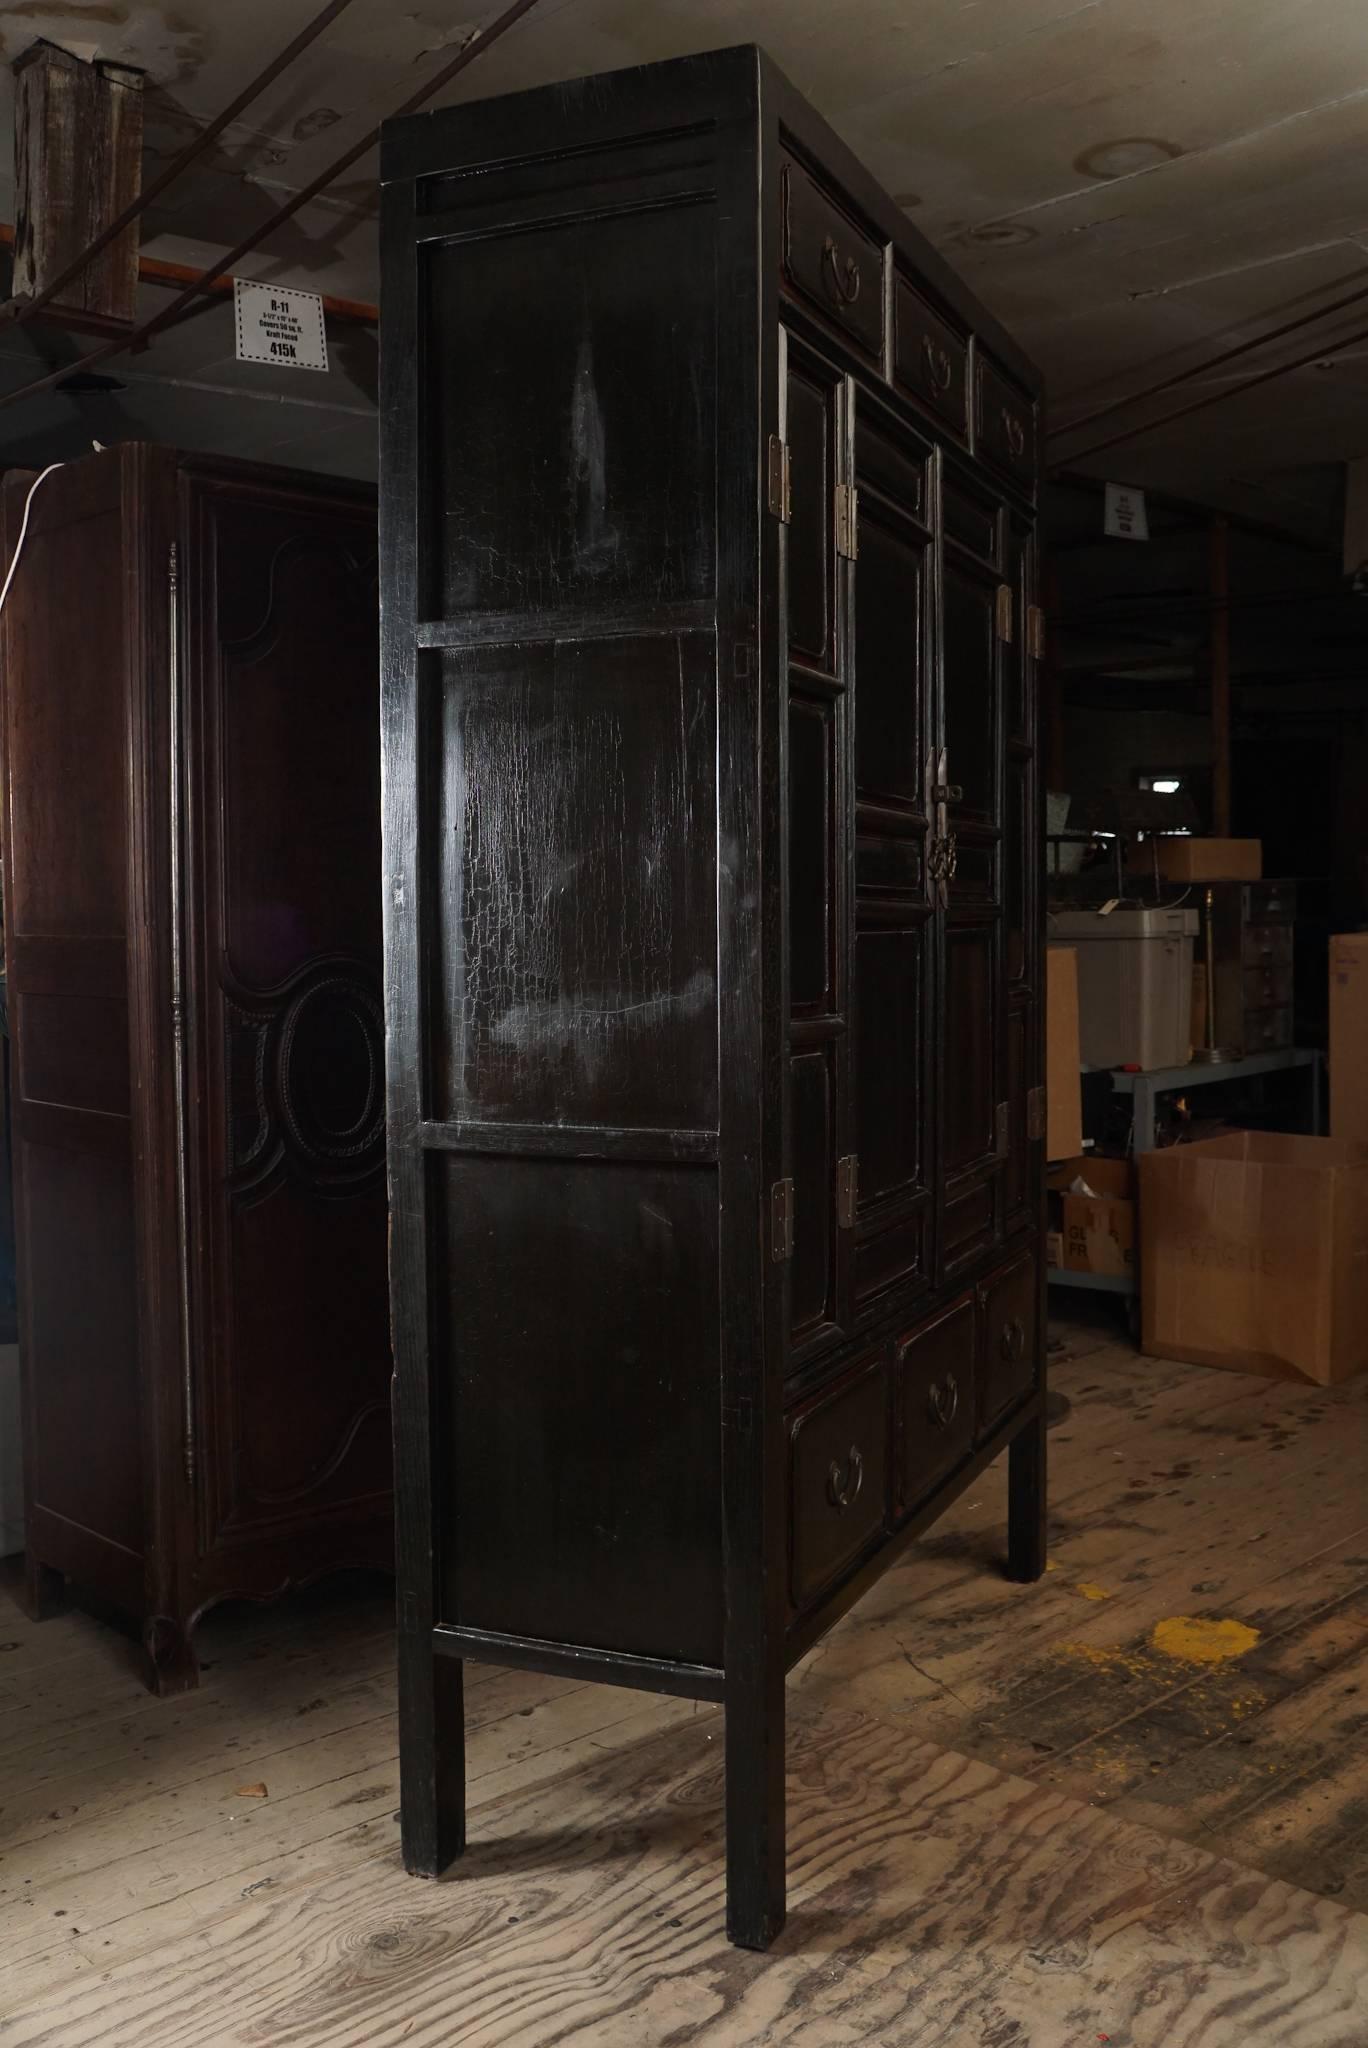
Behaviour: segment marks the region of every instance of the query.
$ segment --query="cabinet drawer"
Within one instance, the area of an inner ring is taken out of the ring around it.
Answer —
[[[1295,919],[1296,897],[1295,884],[1272,881],[1262,881],[1246,885],[1244,892],[1243,915],[1249,925],[1280,924],[1290,925]]]
[[[1244,1020],[1244,1052],[1248,1055],[1291,1048],[1293,1044],[1293,1010],[1288,1008],[1247,1011]]]
[[[969,1293],[931,1323],[900,1342],[896,1349],[897,1505],[900,1511],[910,1510],[968,1455],[973,1443],[977,1405],[976,1343],[977,1319],[975,1298]]]
[[[978,355],[976,369],[976,451],[980,457],[1029,490],[1034,491],[1036,476],[1035,408],[1032,400],[1006,379],[985,356]]]
[[[883,351],[883,250],[798,163],[785,158],[782,173],[782,245],[784,274],[789,287],[819,308],[865,355],[880,363]]]
[[[867,1546],[887,1523],[889,1507],[889,1378],[882,1355],[797,1415],[791,1427],[790,1464],[791,1584],[794,1606],[804,1606]]]
[[[967,343],[901,278],[894,288],[894,367],[896,380],[907,392],[942,419],[960,436],[967,435]]]
[[[1293,959],[1293,927],[1289,924],[1248,924],[1244,932],[1244,957],[1247,967],[1291,967]]]
[[[1290,1006],[1293,999],[1293,972],[1290,962],[1270,963],[1246,967],[1243,977],[1245,1011],[1252,1011]]]
[[[980,1285],[983,1395],[980,1425],[986,1432],[1013,1403],[1025,1397],[1036,1383],[1037,1367],[1039,1289],[1035,1254],[1029,1252]]]

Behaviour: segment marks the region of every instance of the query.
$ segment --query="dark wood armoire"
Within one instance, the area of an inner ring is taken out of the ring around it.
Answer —
[[[985,1463],[1010,1450],[1009,1570],[1030,1579],[1043,1569],[1044,1445],[1035,541],[1040,385],[1032,366],[761,53],[746,47],[395,122],[383,143],[382,481],[385,877],[405,1860],[431,1875],[463,1845],[461,1660],[488,1659],[724,1702],[730,1934],[763,1947],[784,1920],[784,1674]]]
[[[207,1605],[228,1596],[262,1597],[341,1565],[389,1563],[392,1528],[384,1163],[375,494],[367,488],[129,444],[66,465],[40,484],[0,633],[4,704],[4,854],[29,1590],[38,1613],[71,1586],[138,1621],[159,1691],[196,1682],[191,1626]],[[4,561],[11,559],[31,478],[11,474],[3,488]]]

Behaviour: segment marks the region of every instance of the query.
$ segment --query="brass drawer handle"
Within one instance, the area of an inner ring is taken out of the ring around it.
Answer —
[[[849,1451],[846,1468],[843,1474],[839,1461],[833,1460],[829,1468],[827,1483],[828,1499],[839,1512],[845,1512],[858,1497],[863,1486],[864,1460],[857,1446],[852,1444]]]
[[[953,372],[951,360],[946,350],[933,342],[929,334],[922,337],[922,356],[924,369],[928,380],[934,389],[943,394],[949,391]]]
[[[928,1410],[931,1423],[946,1428],[954,1421],[959,1405],[959,1390],[957,1380],[953,1374],[947,1374],[943,1386],[931,1384],[928,1395]]]
[[[843,263],[833,237],[827,236],[824,241],[823,256],[824,264],[829,266],[831,281],[838,300],[846,306],[853,305],[859,296],[861,281],[859,267],[854,258],[846,258]]]
[[[1000,1342],[1001,1354],[1006,1361],[1013,1363],[1019,1362],[1023,1355],[1025,1346],[1025,1331],[1021,1321],[1014,1317],[1005,1324],[1002,1330]]]
[[[1024,452],[1025,442],[1025,433],[1020,421],[1004,407],[1001,412],[1001,421],[1008,449],[1013,458],[1020,458]]]

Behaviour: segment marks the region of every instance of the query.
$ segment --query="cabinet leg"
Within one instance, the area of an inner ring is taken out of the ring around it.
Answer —
[[[418,1639],[400,1638],[401,1824],[403,1863],[410,1874],[435,1878],[463,1851],[466,1841],[463,1694],[463,1664],[457,1659],[435,1655]]]
[[[25,1556],[25,1604],[28,1615],[35,1622],[46,1621],[65,1611],[68,1603],[66,1580],[62,1573],[43,1563],[30,1551]]]
[[[200,1681],[199,1661],[193,1645],[190,1627],[178,1617],[152,1616],[144,1625],[144,1645],[149,1665],[149,1687],[158,1697],[168,1698],[197,1689]]]
[[[736,1698],[739,1689],[728,1689],[725,1720],[727,1935],[736,1946],[765,1951],[783,1928],[786,1912],[785,1718],[782,1672],[765,1699],[762,1687]]]
[[[1038,1580],[1045,1570],[1047,1542],[1047,1447],[1046,1418],[1042,1407],[1041,1413],[1012,1439],[1008,1455],[1008,1578],[1022,1583]]]

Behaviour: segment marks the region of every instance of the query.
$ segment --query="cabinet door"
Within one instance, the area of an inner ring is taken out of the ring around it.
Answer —
[[[852,990],[855,1025],[854,1140],[858,1164],[853,1286],[856,1313],[873,1312],[887,1295],[926,1284],[932,1182],[928,1125],[929,998],[934,908],[927,862],[928,831],[927,772],[932,723],[930,620],[935,564],[927,503],[931,485],[930,448],[861,390],[855,394],[854,465],[858,504],[853,617],[854,778],[856,823],[856,890]]]
[[[1031,523],[1015,512],[1006,526],[1007,579],[1012,595],[1014,635],[1004,651],[1003,839],[1002,843],[1003,968],[1007,1009],[1005,1095],[1008,1106],[1008,1157],[1004,1179],[1004,1231],[1026,1229],[1035,1219],[1042,1136],[1033,1134],[1029,1100],[1041,1077],[1039,904],[1043,853],[1039,819],[1037,645],[1031,622],[1036,601],[1036,543]]]
[[[1015,608],[1004,573],[1006,520],[998,502],[956,475],[944,482],[939,722],[936,740],[935,830],[940,841],[942,870],[939,980],[941,1267],[951,1272],[993,1245],[1003,1226],[1003,1171],[1010,1152],[1004,960],[1004,898],[1011,861],[1002,830],[1005,776],[1005,680],[1016,631]]]
[[[193,1022],[201,1048],[189,1135],[203,1262],[195,1325],[203,1411],[203,1536],[237,1544],[380,1512],[391,1479],[380,901],[378,675],[374,633],[375,527],[369,504],[299,496],[284,485],[197,476],[187,487],[185,748],[191,876],[200,877],[188,919],[198,994]]]
[[[848,721],[845,672],[844,571],[835,549],[834,494],[843,473],[844,381],[838,372],[784,336],[784,439],[789,451],[789,517],[781,532],[788,666],[786,879],[789,971],[789,1023],[786,1173],[793,1182],[794,1245],[789,1269],[791,1356],[798,1363],[841,1336],[848,1322],[848,1258],[838,1205],[839,1163],[846,1151],[849,1046],[847,953]]]

